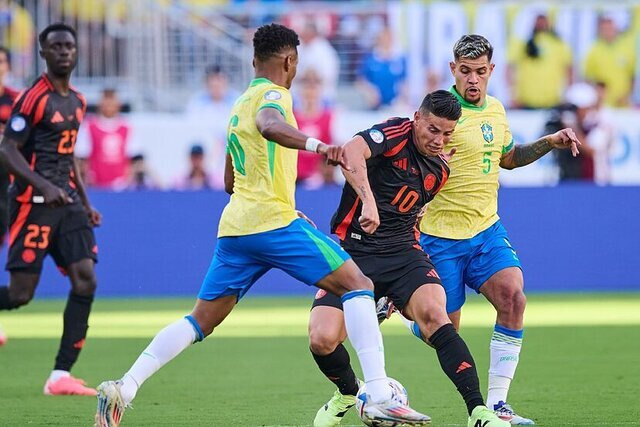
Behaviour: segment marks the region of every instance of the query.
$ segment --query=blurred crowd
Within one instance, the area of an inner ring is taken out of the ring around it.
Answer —
[[[611,120],[611,108],[632,108],[633,82],[639,60],[636,50],[637,35],[620,27],[613,17],[605,13],[598,16],[598,34],[581,63],[576,60],[568,43],[558,35],[549,16],[541,12],[536,18],[527,39],[509,40],[508,67],[496,71],[493,78],[505,78],[512,94],[507,107],[522,109],[542,109],[550,111],[546,131],[572,126],[584,144],[581,155],[576,159],[559,153],[556,158],[562,180],[585,180],[605,184],[609,182],[609,157],[617,134]],[[300,36],[298,76],[293,89],[295,116],[302,131],[329,143],[344,143],[334,138],[334,116],[339,106],[374,111],[407,111],[413,108],[408,86],[408,58],[384,17],[373,14],[362,20],[343,15],[335,30],[327,31],[312,15],[285,23],[296,28]],[[183,113],[193,119],[212,122],[210,139],[190,141],[189,148],[183,154],[184,172],[170,183],[160,181],[150,169],[143,148],[138,143],[135,130],[122,111],[121,96],[114,87],[104,88],[81,130],[76,149],[77,156],[82,159],[86,182],[90,187],[117,190],[130,190],[168,188],[179,190],[223,189],[224,156],[226,141],[226,119],[238,93],[229,83],[230,77],[220,63],[212,63],[203,71],[202,89],[190,96]],[[0,0],[0,40],[7,48],[4,52],[13,65],[13,75],[24,75],[35,60],[35,26],[22,2]],[[78,40],[83,53],[89,50],[87,44],[98,42],[101,49],[117,49],[117,43],[110,39],[98,40],[107,9],[103,0],[62,0],[60,6],[77,20],[95,23],[96,32]],[[334,168],[327,167],[316,154],[300,152],[297,179],[307,189],[337,184],[341,178]],[[425,66],[425,87],[431,91],[446,86],[449,78]],[[202,8],[232,2],[220,0],[184,0],[180,3]],[[2,86],[11,82],[9,71],[0,75]],[[112,8],[110,14],[123,13],[123,8]],[[126,7],[126,3],[117,0],[113,3]],[[172,0],[157,0],[171,5]]]

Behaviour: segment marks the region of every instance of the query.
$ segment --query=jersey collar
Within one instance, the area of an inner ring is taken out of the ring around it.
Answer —
[[[261,77],[262,78],[256,78],[251,81],[250,86],[251,87],[258,86],[256,85],[268,83],[269,84],[274,84],[269,79]]]
[[[484,110],[488,105],[488,101],[485,97],[485,101],[482,106],[478,106],[470,103],[465,100],[458,92],[454,84],[449,90],[458,100],[460,103],[462,107],[480,111]]]

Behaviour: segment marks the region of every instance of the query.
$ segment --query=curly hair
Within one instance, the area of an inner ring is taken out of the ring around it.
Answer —
[[[431,113],[438,117],[445,118],[449,120],[458,120],[462,113],[460,103],[454,95],[448,91],[444,90],[437,90],[426,95],[420,106],[419,111],[423,114]]]
[[[63,31],[69,32],[77,42],[77,37],[76,32],[74,28],[66,24],[61,22],[57,22],[52,24],[48,26],[39,34],[38,38],[41,48],[46,40],[48,35],[52,32]]]
[[[454,58],[457,62],[460,58],[469,59],[477,59],[486,54],[490,62],[491,60],[493,52],[493,48],[489,41],[484,36],[473,34],[462,36],[455,44],[453,50]]]
[[[273,23],[259,27],[256,31],[253,38],[254,57],[260,61],[266,61],[271,57],[279,53],[284,49],[289,48],[295,49],[300,43],[298,36],[296,32],[282,25]]]

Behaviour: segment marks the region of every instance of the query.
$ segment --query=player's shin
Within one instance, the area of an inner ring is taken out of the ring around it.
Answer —
[[[13,303],[10,299],[9,295],[9,291],[7,286],[1,286],[0,289],[0,310],[10,310],[18,307],[17,306],[17,305]]]
[[[485,405],[479,387],[479,381],[473,358],[466,344],[458,334],[452,324],[448,323],[441,327],[429,337],[429,341],[436,350],[441,367],[454,384],[466,403],[469,414],[478,406]]]
[[[122,384],[120,389],[123,400],[128,405],[134,398],[139,388],[143,383],[163,366],[192,344],[204,339],[204,335],[197,323],[190,315],[185,317],[169,325],[159,332],[148,346],[140,355],[126,374],[122,378]]]
[[[348,353],[343,344],[339,344],[334,351],[326,355],[318,355],[312,352],[313,357],[323,374],[338,387],[339,392],[343,395],[349,395],[354,396],[357,394],[359,386],[356,376],[350,364],[350,358]]]
[[[384,364],[384,348],[375,310],[373,291],[363,290],[358,290],[345,293],[341,298],[344,312],[346,329],[352,345],[357,352],[369,395],[373,402],[381,402],[391,398],[391,390],[388,385]]]
[[[507,397],[511,381],[513,379],[517,366],[522,343],[523,330],[513,330],[496,324],[494,330],[490,344],[490,363],[488,385],[487,406],[492,410],[502,402],[507,402]]]
[[[60,346],[56,359],[54,371],[64,371],[68,372],[76,361],[84,344],[88,327],[88,320],[90,313],[93,300],[93,295],[79,295],[72,291],[69,295],[63,316],[63,334],[61,339]]]

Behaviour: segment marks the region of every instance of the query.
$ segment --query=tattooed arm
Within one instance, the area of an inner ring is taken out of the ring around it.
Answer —
[[[532,143],[520,145],[516,145],[508,152],[503,155],[500,162],[501,168],[510,169],[525,166],[537,160],[555,148],[562,149],[570,148],[574,157],[579,153],[578,147],[582,145],[571,128],[565,128],[553,134],[547,135]]]
[[[363,203],[361,216],[359,218],[359,222],[365,232],[369,234],[374,233],[380,223],[376,202],[368,180],[366,160],[371,157],[371,151],[363,137],[357,135],[345,145],[343,151],[343,159],[349,166],[350,170],[341,169],[347,181],[355,191]]]

